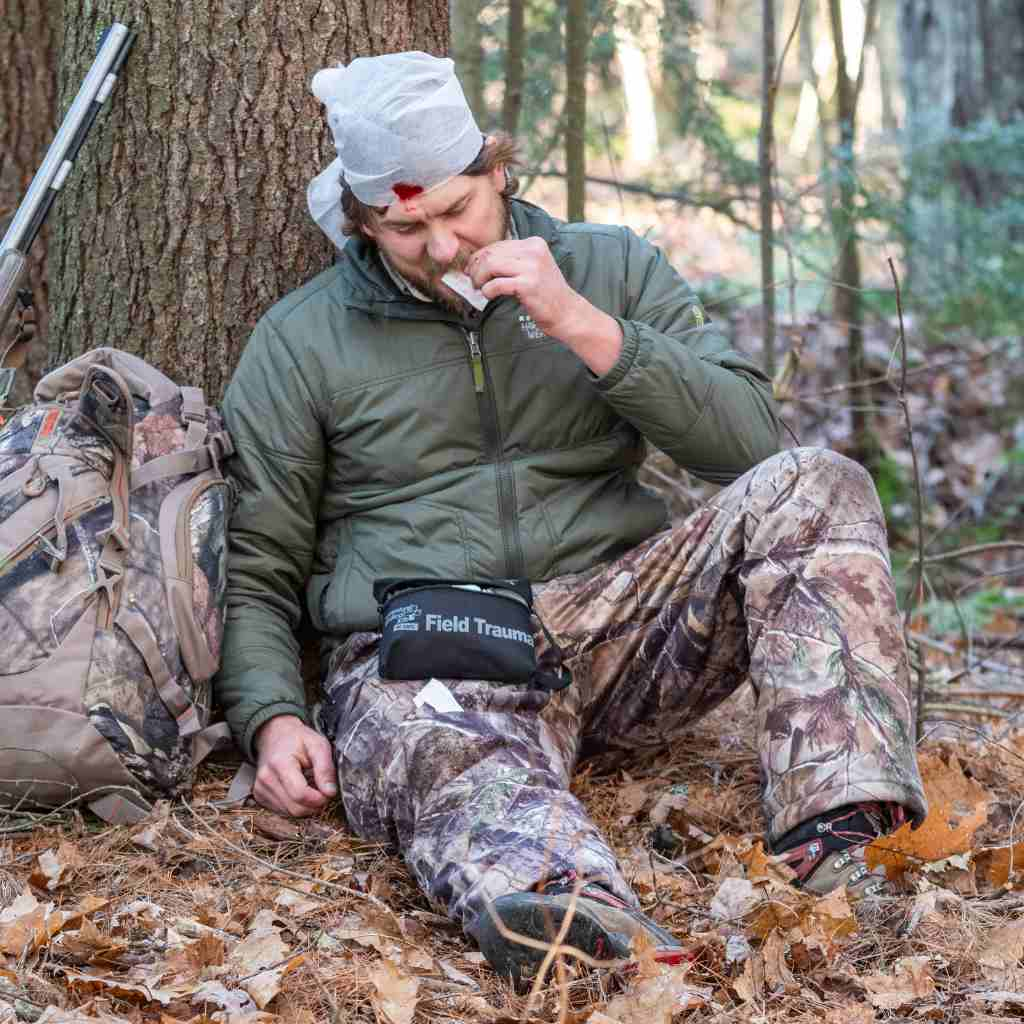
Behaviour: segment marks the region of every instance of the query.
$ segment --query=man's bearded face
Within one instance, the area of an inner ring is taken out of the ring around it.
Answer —
[[[366,230],[397,271],[418,289],[453,311],[462,314],[470,308],[461,297],[441,282],[441,277],[450,270],[463,270],[471,255],[477,250],[506,237],[510,215],[509,202],[502,194],[505,178],[503,167],[477,177],[460,175],[436,189],[407,201],[397,200]]]

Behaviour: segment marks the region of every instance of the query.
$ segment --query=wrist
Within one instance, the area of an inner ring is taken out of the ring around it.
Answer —
[[[558,328],[549,334],[570,348],[598,378],[603,376],[612,369],[621,355],[623,344],[623,333],[618,321],[593,305],[582,296],[575,294],[576,301],[572,303]]]
[[[259,754],[263,743],[273,743],[275,735],[293,730],[297,727],[305,728],[305,723],[302,718],[294,714],[282,713],[269,719],[257,728],[253,735],[253,749]]]

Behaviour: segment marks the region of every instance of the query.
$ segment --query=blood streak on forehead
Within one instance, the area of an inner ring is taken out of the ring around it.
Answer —
[[[421,186],[400,182],[393,185],[393,190],[399,199],[404,202],[408,202],[425,191]]]

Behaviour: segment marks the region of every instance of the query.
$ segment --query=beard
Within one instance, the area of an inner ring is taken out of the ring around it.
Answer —
[[[443,308],[464,318],[476,310],[466,300],[442,283],[441,278],[450,271],[464,272],[469,259],[477,251],[474,247],[459,251],[454,259],[443,265],[428,256],[420,267],[401,271],[402,275],[413,285]],[[499,194],[500,206],[496,209],[495,232],[495,241],[507,238],[511,222],[511,199],[503,194]]]

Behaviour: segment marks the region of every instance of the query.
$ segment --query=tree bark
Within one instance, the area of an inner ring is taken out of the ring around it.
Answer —
[[[585,221],[585,175],[586,75],[586,61],[589,38],[586,0],[567,0],[566,25],[566,160],[567,182],[567,217],[569,221]]]
[[[399,0],[371,5],[350,0],[323,5],[319,0],[267,5],[228,0],[176,3],[166,0],[63,0],[64,28],[59,92],[67,100],[91,58],[99,28],[121,19],[139,33],[103,122],[83,149],[54,219],[50,250],[51,359],[57,363],[98,345],[113,345],[142,356],[184,384],[204,386],[210,401],[219,398],[255,321],[276,300],[330,264],[334,250],[307,214],[306,184],[333,156],[330,134],[308,82],[319,68],[361,55],[413,48],[444,55],[448,46],[448,12],[445,0]]]
[[[762,294],[762,317],[763,347],[765,368],[769,375],[775,375],[775,321],[776,305],[774,263],[774,187],[773,168],[774,136],[773,125],[775,100],[774,85],[776,69],[775,20],[774,0],[762,0],[762,107],[759,140],[760,245]]]
[[[41,163],[56,128],[56,11],[42,0],[4,0],[0,22],[0,54],[4,55],[0,77],[0,236],[6,229],[10,216],[18,206]],[[37,324],[35,341],[29,351],[26,364],[18,374],[10,404],[16,406],[26,403],[45,363],[45,342],[48,318],[46,263],[46,227],[30,252],[30,276]],[[59,199],[51,218],[59,214]]]
[[[850,384],[865,380],[862,282],[857,233],[857,170],[855,153],[857,105],[863,80],[863,51],[857,79],[850,78],[841,15],[841,0],[828,0],[837,69],[837,95],[839,139],[837,158],[838,191],[836,203],[832,206],[831,225],[839,254],[833,305],[835,318],[847,331],[847,376]],[[862,401],[853,403],[851,456],[869,467],[875,459],[870,433],[870,416]],[[870,0],[866,19],[864,45],[868,45],[877,9],[877,0]]]
[[[514,137],[518,131],[523,99],[525,54],[525,0],[509,0],[505,64],[505,85],[503,101],[502,122],[504,131]]]
[[[480,4],[474,0],[451,0],[451,55],[455,62],[457,73],[470,107],[482,131],[487,131],[488,119],[484,93],[482,36],[479,18]]]

